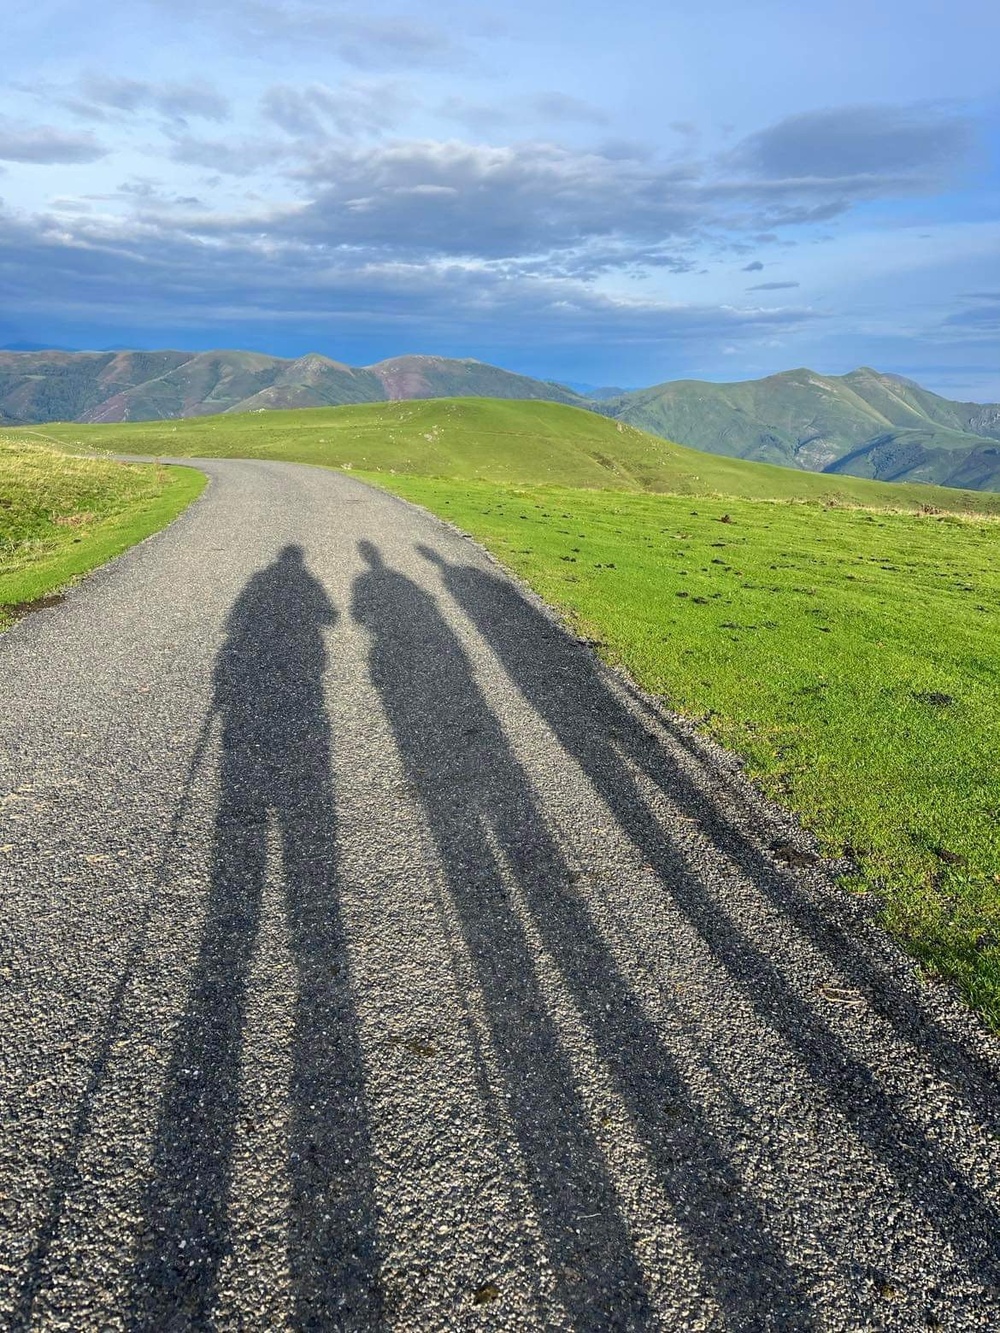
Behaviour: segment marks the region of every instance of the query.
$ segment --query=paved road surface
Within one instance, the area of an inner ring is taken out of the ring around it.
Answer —
[[[734,768],[632,696],[470,544],[415,509],[330,472],[261,462],[210,462],[211,488],[176,524],[0,639],[0,1325],[63,1330],[493,1329],[982,1330],[1000,1328],[1000,1170],[997,1048],[941,989],[929,990],[815,869],[788,866],[769,847],[802,838],[745,791]]]

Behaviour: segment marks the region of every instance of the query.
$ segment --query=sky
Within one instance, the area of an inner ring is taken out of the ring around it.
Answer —
[[[1000,401],[1000,5],[993,0],[699,0],[506,0],[340,3],[336,0],[37,0],[4,14],[6,85],[0,106],[0,344],[106,347],[243,348],[294,357],[313,350],[356,366],[407,353],[473,357],[528,374],[591,386],[640,386],[677,378],[748,379],[803,365],[834,375],[864,365],[909,376],[948,397]]]

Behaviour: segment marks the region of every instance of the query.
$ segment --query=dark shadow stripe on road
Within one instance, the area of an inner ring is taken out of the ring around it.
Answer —
[[[297,1329],[376,1328],[380,1321],[372,1177],[359,1031],[351,995],[346,941],[340,914],[330,728],[321,683],[327,660],[322,633],[337,617],[321,585],[305,568],[299,548],[289,546],[273,564],[253,577],[235,602],[215,671],[215,709],[221,720],[220,794],[211,855],[211,879],[203,933],[188,996],[171,1056],[155,1134],[151,1177],[144,1201],[129,1315],[131,1329],[153,1330],[212,1327],[221,1267],[233,1245],[230,1211],[243,1049],[262,1034],[245,1033],[250,973],[258,938],[267,867],[268,828],[273,826],[280,844],[289,945],[296,976],[290,1078],[288,1255],[293,1298],[292,1323]]]
[[[692,870],[651,811],[638,787],[634,769],[647,776],[682,813],[691,816],[706,834],[842,975],[858,982],[875,1000],[873,1007],[906,1040],[926,1053],[965,1098],[974,1123],[995,1122],[998,1090],[979,1075],[982,1063],[917,1007],[889,973],[876,970],[842,928],[830,921],[732,825],[605,682],[593,656],[520,593],[511,581],[471,566],[448,565],[436,552],[422,546],[421,553],[441,569],[445,587],[477,627],[527,701],[546,722],[569,756],[576,760],[617,821],[757,1014],[797,1055],[813,1081],[896,1180],[899,1192],[919,1204],[932,1226],[950,1239],[972,1279],[994,1294],[1000,1279],[1000,1212],[995,1201],[969,1184],[963,1171],[906,1110],[907,1088],[888,1092],[869,1067],[853,1056],[822,1016],[797,994],[775,962],[743,935],[726,912],[724,904]],[[548,911],[538,914],[556,958],[561,957],[557,918]],[[596,1030],[607,1029],[606,1056],[614,1063],[614,1027],[597,1007],[592,1011]],[[578,972],[572,958],[563,959],[568,979]]]
[[[505,868],[513,877],[599,1048],[675,1211],[674,1218],[702,1266],[702,1281],[734,1328],[767,1327],[774,1306],[785,1312],[787,1329],[811,1327],[797,1283],[760,1211],[748,1196],[685,1086],[681,1074],[619,971],[611,951],[576,894],[573,878],[499,722],[476,683],[470,663],[432,596],[384,563],[371,543],[360,544],[371,570],[355,583],[353,614],[371,633],[370,678],[381,696],[408,777],[423,806],[485,1003],[495,1056],[503,1072],[504,1092],[546,1248],[555,1271],[558,1295],[576,1329],[643,1328],[653,1323],[643,1278],[602,1149],[591,1130],[574,1072],[536,976],[536,958],[503,878]]]

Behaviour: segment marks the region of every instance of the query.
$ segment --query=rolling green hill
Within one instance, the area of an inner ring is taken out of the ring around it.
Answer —
[[[699,381],[676,381],[615,397],[601,406],[618,419],[698,448],[733,457],[761,460],[803,469],[835,472],[887,481],[908,480],[979,489],[1000,489],[1000,405],[951,402],[904,379],[862,368],[841,377],[823,376],[804,368],[757,380],[717,385]]]
[[[821,475],[718,456],[689,449],[601,415],[555,403],[462,398],[359,405],[309,410],[221,415],[180,421],[82,425],[74,423],[45,426],[46,437],[73,447],[168,456],[211,456],[275,458],[376,472],[489,480],[502,483],[567,485],[589,488],[809,501],[913,510],[935,508],[948,511],[1000,513],[1000,498],[920,485],[889,485],[847,476]]]
[[[84,423],[138,422],[356,404],[462,397],[554,402],[579,407],[709,453],[884,481],[917,481],[978,490],[1000,490],[1000,405],[951,402],[903,378],[863,368],[836,378],[801,368],[759,380],[725,384],[680,380],[626,393],[595,389],[589,398],[564,385],[523,376],[471,359],[405,355],[358,369],[314,353],[292,360],[245,352],[0,352],[0,425],[74,420]]]

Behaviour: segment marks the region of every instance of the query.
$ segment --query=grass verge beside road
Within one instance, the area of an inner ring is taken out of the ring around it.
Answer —
[[[196,470],[149,464],[136,465],[68,455],[45,443],[0,437],[0,629],[9,624],[17,612],[107,561],[169,523],[202,491],[207,479]]]
[[[994,520],[827,507],[819,504],[519,487],[385,475],[370,478],[450,520],[481,541],[644,687],[745,758],[749,774],[772,796],[797,811],[831,855],[848,850],[858,865],[857,884],[880,894],[887,926],[929,970],[954,980],[994,1027],[1000,1027],[1000,654],[1000,525]]]

